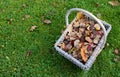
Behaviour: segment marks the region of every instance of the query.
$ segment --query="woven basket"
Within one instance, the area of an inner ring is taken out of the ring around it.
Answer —
[[[97,18],[91,13],[85,10],[78,8],[74,8],[70,9],[68,12],[67,10],[66,17],[66,24],[67,28],[66,29],[59,39],[57,41],[55,44],[54,48],[55,46],[55,48],[58,52],[60,54],[69,60],[73,63],[75,64],[84,70],[89,70],[92,65],[96,59],[96,58],[101,51],[104,47],[106,42],[107,36],[111,29],[111,25],[107,23],[106,22],[101,20]],[[101,27],[104,33],[103,37],[102,37],[97,46],[94,50],[92,54],[86,63],[84,64],[73,57],[71,57],[73,56],[64,51],[56,45],[60,44],[59,43],[63,41],[65,36],[67,32],[70,28],[72,23],[73,23],[75,19],[71,22],[71,24],[68,23],[68,18],[70,14],[72,11],[78,11],[82,12],[88,17],[89,17],[97,22]]]

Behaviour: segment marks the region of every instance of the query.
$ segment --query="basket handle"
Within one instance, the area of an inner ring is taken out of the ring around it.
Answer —
[[[107,33],[105,28],[101,21],[97,18],[91,13],[87,11],[80,8],[73,8],[67,11],[65,21],[66,19],[66,26],[70,25],[69,24],[69,22],[68,18],[71,12],[74,11],[80,11],[87,15],[88,15],[98,22],[99,25],[100,23],[100,25],[103,30],[104,34],[103,38],[104,36],[103,47],[105,45],[107,37]]]

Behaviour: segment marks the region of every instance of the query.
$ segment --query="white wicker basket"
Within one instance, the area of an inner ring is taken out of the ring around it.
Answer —
[[[103,49],[106,42],[107,36],[111,29],[111,25],[107,23],[106,22],[101,20],[97,18],[91,13],[85,10],[78,8],[73,8],[69,10],[66,14],[66,25],[67,27],[63,34],[61,36],[57,41],[55,44],[55,46],[54,46],[58,52],[60,54],[75,64],[84,70],[89,70],[92,65],[96,59],[96,58],[101,51]],[[96,48],[94,50],[92,54],[86,63],[84,64],[76,59],[66,52],[62,50],[62,49],[57,46],[61,41],[63,41],[64,38],[69,28],[74,20],[73,20],[70,25],[68,22],[68,18],[69,14],[73,11],[80,11],[84,13],[87,17],[89,17],[94,20],[100,25],[103,30],[104,34]]]

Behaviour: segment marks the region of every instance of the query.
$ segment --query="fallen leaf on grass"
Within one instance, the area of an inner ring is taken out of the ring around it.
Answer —
[[[28,56],[32,55],[32,51],[28,51],[26,54],[26,57],[30,57]]]
[[[24,7],[28,6],[26,4],[22,4],[22,7],[26,8]]]
[[[12,18],[7,20],[9,25],[10,24],[11,24],[13,20]]]
[[[30,31],[34,31],[37,27],[38,26],[31,26]]]
[[[116,56],[114,59],[114,62],[116,62],[120,61],[120,56]]]
[[[101,13],[98,13],[97,16],[99,18],[101,18]]]
[[[21,19],[23,20],[27,19],[31,16],[27,14]]]
[[[114,62],[118,62],[118,58],[114,58]]]
[[[95,3],[95,6],[96,8],[100,6],[99,5],[98,3]]]
[[[114,52],[115,54],[119,54],[119,50],[117,49],[115,49]]]
[[[50,24],[51,22],[51,21],[47,19],[43,21],[45,24]]]
[[[108,3],[113,6],[119,6],[120,3],[117,1],[109,1]]]

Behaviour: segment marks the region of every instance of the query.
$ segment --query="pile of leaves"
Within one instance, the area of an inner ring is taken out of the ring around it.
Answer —
[[[74,21],[71,23],[72,29],[66,33],[66,34],[63,41],[62,42],[58,44],[58,48],[59,47],[66,52],[70,54],[75,58],[83,63],[86,63],[89,58],[92,54],[94,50],[99,42],[103,35],[103,31],[100,25],[95,21],[86,16],[85,15],[83,12],[78,12],[76,17]]]

